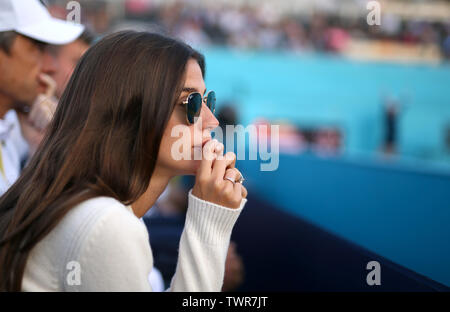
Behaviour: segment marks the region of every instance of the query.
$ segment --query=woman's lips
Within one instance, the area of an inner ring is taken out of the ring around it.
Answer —
[[[211,141],[211,138],[208,139],[204,141],[203,141],[201,145],[195,145],[192,147],[197,148],[204,148],[205,144],[210,141]]]

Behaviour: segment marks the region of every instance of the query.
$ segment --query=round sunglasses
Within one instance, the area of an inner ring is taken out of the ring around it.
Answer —
[[[181,103],[185,104],[187,108],[186,110],[187,114],[187,122],[190,124],[194,124],[196,120],[195,118],[200,116],[201,109],[202,107],[202,103],[206,102],[206,106],[210,109],[213,114],[215,113],[216,96],[214,91],[209,91],[205,98],[198,92],[194,92],[189,94],[186,100]]]

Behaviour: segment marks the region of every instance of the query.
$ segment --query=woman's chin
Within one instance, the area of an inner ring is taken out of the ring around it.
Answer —
[[[201,160],[192,160],[191,163],[191,169],[192,167],[191,173],[194,175],[196,175],[201,163]]]
[[[177,175],[196,175],[197,172],[200,166],[201,162],[200,160],[190,160],[188,161],[184,161],[182,168],[178,167],[177,171]]]

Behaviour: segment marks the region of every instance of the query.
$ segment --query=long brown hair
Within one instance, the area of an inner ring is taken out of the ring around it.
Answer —
[[[191,58],[197,59],[204,76],[205,66],[203,56],[189,46],[172,38],[150,33],[125,31],[107,36],[88,50],[78,64],[60,101],[53,119],[40,146],[18,180],[0,199],[0,291],[20,291],[27,258],[32,248],[52,230],[71,208],[83,201],[96,196],[110,196],[128,205],[144,194],[154,170],[162,136],[182,88],[186,63]]]

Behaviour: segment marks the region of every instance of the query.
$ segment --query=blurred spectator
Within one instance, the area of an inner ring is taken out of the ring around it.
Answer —
[[[235,125],[238,123],[238,119],[237,112],[233,105],[230,103],[228,103],[227,102],[222,105],[221,105],[216,114],[216,117],[219,122],[219,127],[224,128],[228,125]]]
[[[257,142],[260,142],[261,140],[265,140],[268,142],[270,142],[271,129],[271,125],[270,121],[264,118],[257,118],[253,123],[257,130]]]
[[[51,76],[56,81],[56,87],[55,94],[58,99],[60,99],[64,90],[73,71],[79,60],[82,56],[87,50],[94,41],[95,37],[91,31],[86,28],[81,35],[74,41],[68,44],[60,46],[53,46],[53,52],[55,56],[57,64],[57,68]]]
[[[42,3],[37,0],[24,0],[13,4],[11,0],[0,0],[0,10],[1,14],[0,25],[0,130],[1,143],[0,148],[0,194],[4,193],[15,181],[20,173],[23,160],[28,156],[29,146],[23,135],[19,121],[18,112],[23,115],[22,122],[32,135],[36,134],[40,131],[34,128],[37,121],[33,116],[41,116],[37,114],[25,115],[32,110],[40,110],[47,114],[51,109],[53,105],[50,100],[34,103],[39,93],[46,93],[50,89],[48,75],[53,73],[55,69],[54,58],[47,53],[46,44],[66,44],[76,39],[85,27],[52,18],[48,13]]]
[[[34,102],[28,115],[22,112],[18,113],[20,123],[23,135],[29,146],[29,154],[27,158],[29,158],[33,155],[43,138],[46,128],[50,121],[56,109],[57,104],[77,63],[81,57],[93,42],[94,36],[89,30],[85,29],[81,35],[74,41],[64,45],[47,45],[45,52],[45,58],[49,59],[53,64],[52,69],[46,71],[45,86]],[[28,121],[33,119],[33,124]]]
[[[399,103],[395,98],[391,97],[386,97],[384,105],[384,114],[385,132],[385,136],[384,141],[383,150],[385,154],[392,154],[396,153],[397,141],[397,137],[398,117],[400,106],[399,108]]]
[[[315,134],[313,149],[318,155],[323,156],[329,156],[336,155],[340,152],[341,140],[341,136],[339,130],[333,127],[325,127],[317,130]]]
[[[301,153],[305,150],[307,146],[304,137],[302,133],[297,127],[293,125],[288,122],[284,122],[279,124],[279,147],[280,153],[295,154]]]
[[[339,53],[343,52],[347,43],[353,38],[385,40],[419,44],[434,44],[440,47],[443,57],[449,58],[448,38],[449,34],[449,23],[414,19],[406,19],[391,13],[384,13],[382,25],[368,25],[364,14],[343,16],[341,12],[330,10],[312,10],[311,16],[295,14],[289,11],[282,12],[275,7],[275,1],[271,3],[265,2],[256,4],[244,3],[233,5],[223,2],[214,2],[206,4],[194,1],[183,1],[157,2],[142,0],[130,0],[117,2],[101,0],[79,0],[83,11],[82,22],[93,27],[97,33],[104,33],[112,29],[115,22],[123,23],[123,19],[139,21],[158,26],[164,29],[164,32],[180,38],[195,46],[214,45],[224,45],[247,49],[264,49],[275,50],[286,49],[296,52],[312,50]],[[48,0],[51,5],[52,12],[57,12],[61,16],[67,13],[65,0]],[[359,4],[355,1],[353,10],[357,9]]]
[[[445,140],[445,147],[447,151],[447,153],[450,153],[450,124],[448,124],[445,128],[445,134],[444,132]]]
[[[228,150],[226,145],[227,141],[227,135],[226,126],[229,125],[233,125],[233,126],[237,125],[238,121],[237,111],[231,103],[223,103],[225,104],[221,105],[216,114],[216,117],[219,123],[219,126],[222,130],[223,137],[222,140],[222,144],[223,142],[225,148],[224,150],[226,151],[230,151],[234,149],[233,145],[229,150]],[[234,135],[234,133],[228,135]]]

